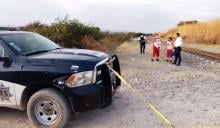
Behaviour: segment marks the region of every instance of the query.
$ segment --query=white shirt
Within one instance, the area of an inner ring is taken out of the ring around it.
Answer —
[[[167,41],[167,49],[173,49],[173,42],[171,41]]]
[[[175,40],[175,45],[173,46],[178,47],[182,47],[183,41],[181,37],[177,37],[176,42]]]
[[[154,46],[158,48],[159,46],[160,48],[161,42],[160,38],[156,38],[154,41]]]

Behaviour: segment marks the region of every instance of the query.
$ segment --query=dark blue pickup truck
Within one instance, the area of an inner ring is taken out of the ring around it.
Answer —
[[[73,112],[80,112],[91,109],[98,108],[103,108],[109,106],[112,102],[112,97],[113,93],[122,82],[108,69],[108,64],[120,74],[120,67],[118,59],[116,55],[109,55],[101,52],[79,49],[65,49],[48,39],[36,33],[19,31],[0,31],[0,107],[6,107],[15,108],[21,110],[27,110],[28,117],[36,127],[57,128],[64,127],[68,121]]]

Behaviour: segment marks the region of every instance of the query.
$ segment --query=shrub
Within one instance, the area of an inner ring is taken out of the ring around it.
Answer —
[[[67,16],[62,19],[63,18],[57,18],[55,22],[50,25],[43,24],[37,21],[37,22],[30,23],[23,27],[22,30],[35,32],[45,36],[62,46],[72,48],[72,47],[81,48],[94,49],[102,51],[113,50],[119,45],[125,41],[130,40],[133,35],[133,33],[119,33],[102,32],[99,27],[95,27],[95,26],[82,23],[75,19],[73,20],[69,20],[68,16]]]

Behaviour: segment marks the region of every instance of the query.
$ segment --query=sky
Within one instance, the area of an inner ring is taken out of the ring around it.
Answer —
[[[82,22],[100,27],[103,31],[112,31],[117,32],[121,31],[130,32],[160,32],[168,30],[170,28],[175,27],[178,22],[188,20],[208,21],[213,19],[220,18],[220,0],[6,0],[1,0],[0,5],[0,26],[22,26],[31,22],[38,21],[46,24],[50,24],[55,21],[55,18],[59,17],[63,17],[66,15],[68,15],[70,19],[77,19]]]

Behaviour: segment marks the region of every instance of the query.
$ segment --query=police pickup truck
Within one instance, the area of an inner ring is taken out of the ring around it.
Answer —
[[[77,112],[81,112],[89,109],[106,107],[110,105],[112,101],[112,97],[113,93],[120,84],[121,82],[109,69],[107,65],[109,65],[120,74],[120,67],[118,59],[116,55],[111,56],[101,52],[79,49],[68,49],[62,48],[50,40],[36,33],[19,31],[0,31],[0,107],[7,107],[22,110],[27,110],[27,114],[30,121],[37,127],[56,128],[60,128],[65,126],[71,116],[72,113]]]

